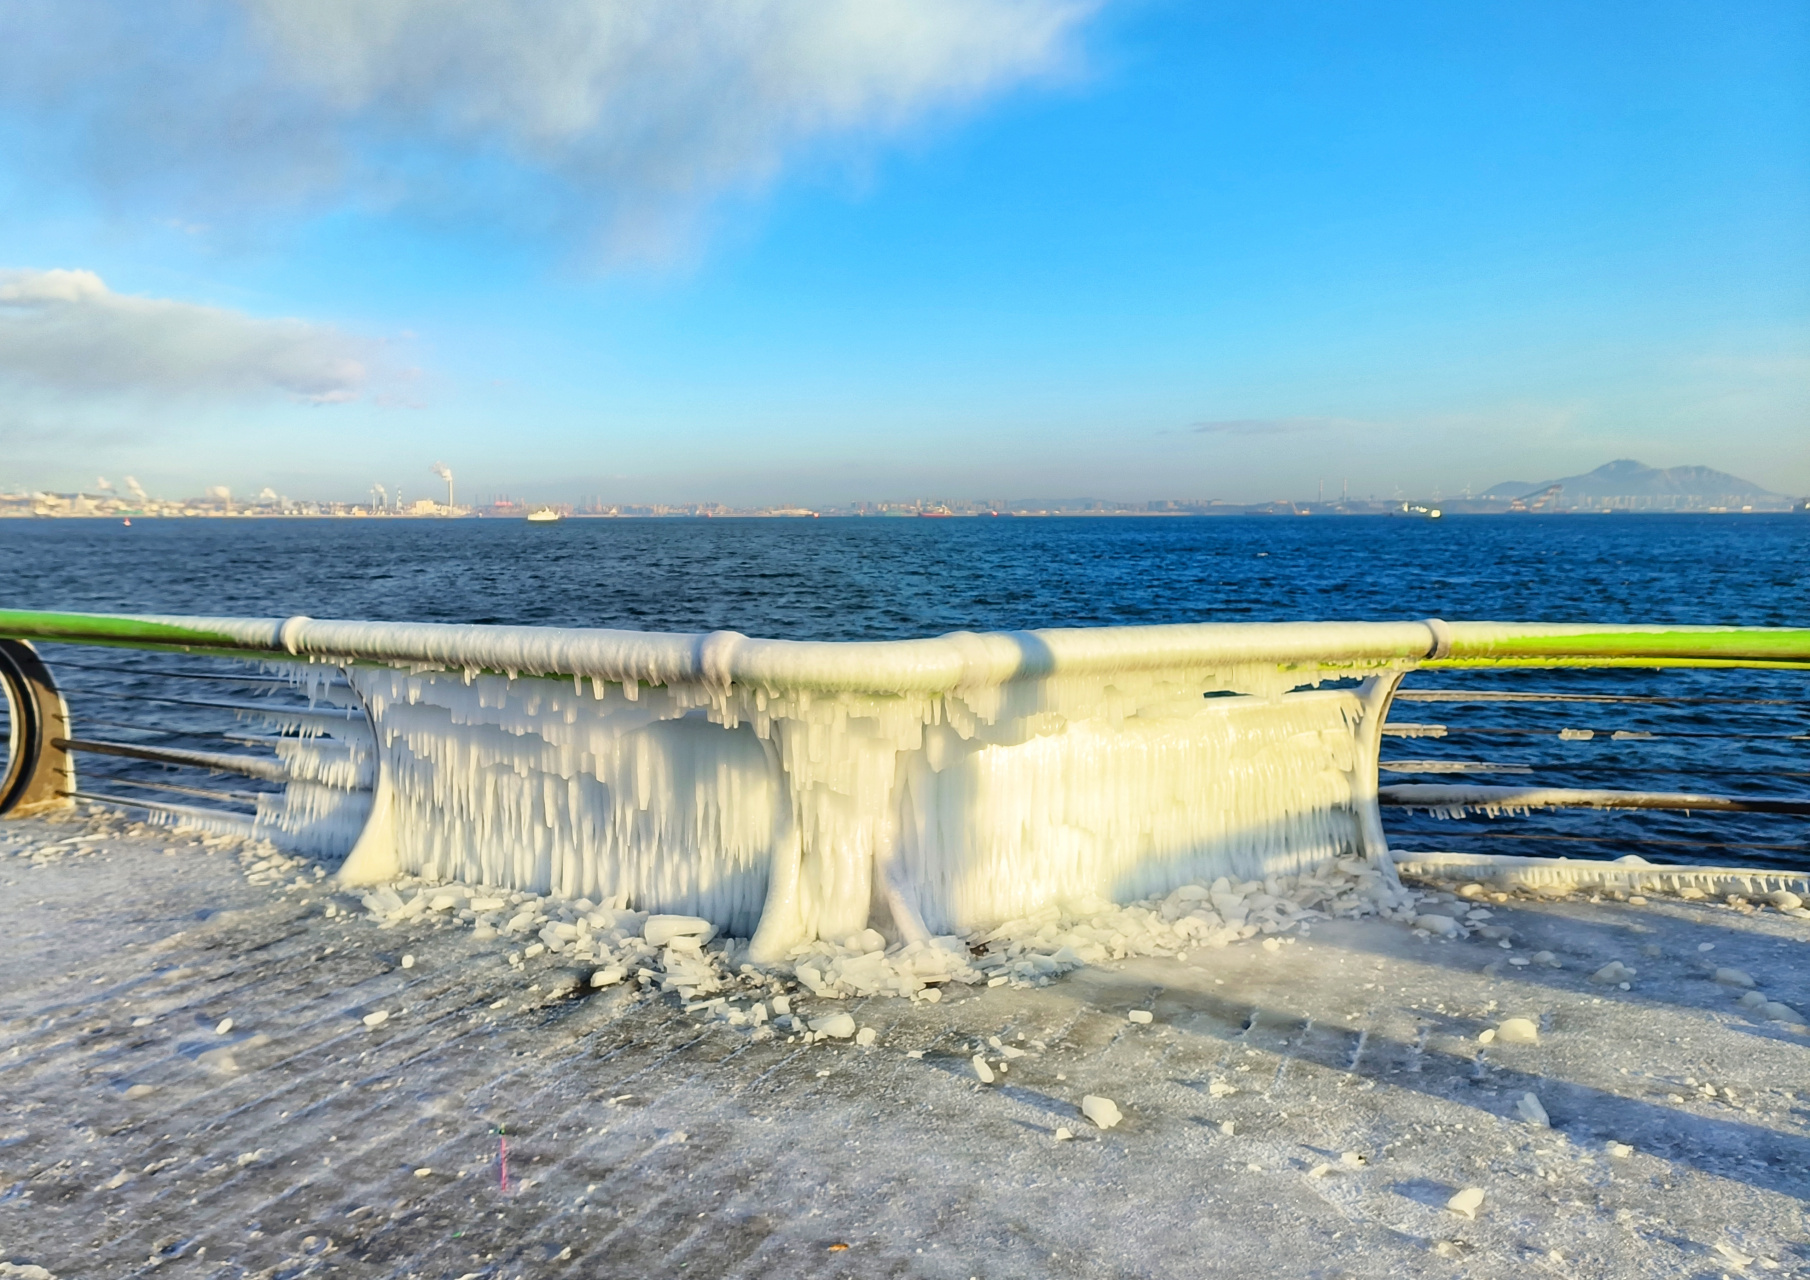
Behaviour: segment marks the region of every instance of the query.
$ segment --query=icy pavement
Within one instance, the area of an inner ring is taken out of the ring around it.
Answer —
[[[434,910],[381,927],[361,901],[233,842],[94,819],[0,825],[0,1276],[381,1276],[456,1277],[629,1276],[1710,1276],[1810,1273],[1810,1039],[1766,1006],[1810,1007],[1810,922],[1772,909],[1678,901],[1423,901],[1476,931],[1451,937],[1398,920],[1345,918],[1171,958],[1108,959],[1044,985],[944,983],[941,998],[788,996],[804,1026],[847,1013],[860,1038],[725,1021],[721,1004],[688,1011],[655,980],[595,986],[567,953],[511,954]]]

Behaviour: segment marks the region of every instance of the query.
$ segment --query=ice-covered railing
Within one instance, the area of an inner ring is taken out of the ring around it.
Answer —
[[[1212,624],[953,635],[905,642],[824,643],[580,629],[0,612],[0,635],[25,640],[122,646],[258,660],[334,706],[324,676],[340,682],[363,723],[342,744],[351,758],[370,752],[370,792],[326,782],[318,747],[295,748],[276,825],[321,828],[320,817],[369,813],[340,873],[347,882],[375,882],[403,874],[554,893],[613,906],[703,916],[771,958],[811,938],[842,939],[872,927],[906,941],[980,928],[1066,902],[1131,900],[1223,876],[1246,880],[1306,870],[1342,856],[1387,857],[1376,788],[1380,734],[1397,682],[1411,669],[1508,666],[1810,666],[1810,630],[1439,622]],[[68,749],[41,751],[33,777],[67,768]],[[71,771],[55,795],[80,794]],[[81,743],[67,728],[47,742]]]

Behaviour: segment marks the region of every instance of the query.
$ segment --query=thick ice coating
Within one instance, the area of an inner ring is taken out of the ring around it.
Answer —
[[[1342,855],[1377,856],[1384,852],[1374,806],[1376,728],[1393,670],[1351,688],[1290,690],[1318,675],[1268,664],[1143,669],[1034,676],[946,691],[863,692],[677,680],[663,685],[353,666],[346,670],[375,724],[379,765],[374,817],[343,873],[350,881],[378,881],[402,873],[580,897],[618,908],[696,917],[753,943],[753,957],[775,959],[819,937],[840,942],[871,927],[905,943],[985,927],[1062,903],[1135,899],[1223,876],[1244,880],[1300,871]]]

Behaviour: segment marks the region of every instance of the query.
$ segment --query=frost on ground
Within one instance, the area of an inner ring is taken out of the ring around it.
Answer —
[[[1133,908],[1090,905],[910,951],[862,935],[757,971],[704,925],[463,886],[406,884],[368,895],[337,892],[320,869],[268,849],[98,817],[0,823],[0,1260],[9,1275],[379,1276],[1001,1276],[1396,1275],[1713,1276],[1810,1270],[1810,1036],[1799,1030],[1810,970],[1810,926],[1777,904],[1513,897],[1462,884],[1407,895],[1350,867],[1305,884],[1214,885]]]

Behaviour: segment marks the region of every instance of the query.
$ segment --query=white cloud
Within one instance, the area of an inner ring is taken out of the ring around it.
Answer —
[[[541,224],[581,222],[618,254],[663,253],[709,203],[725,193],[758,191],[789,162],[825,145],[844,147],[898,134],[933,116],[1074,66],[1076,31],[1101,0],[462,0],[166,0],[121,6],[111,0],[20,0],[0,63],[0,91],[56,132],[55,154],[83,156],[86,170],[117,192],[151,189],[206,220],[234,200],[262,207],[343,198],[442,213],[473,211]]]
[[[0,385],[64,395],[135,394],[162,397],[232,398],[276,394],[307,403],[326,404],[356,399],[368,378],[375,344],[328,326],[292,319],[263,319],[232,310],[112,292],[91,270],[0,270]]]

